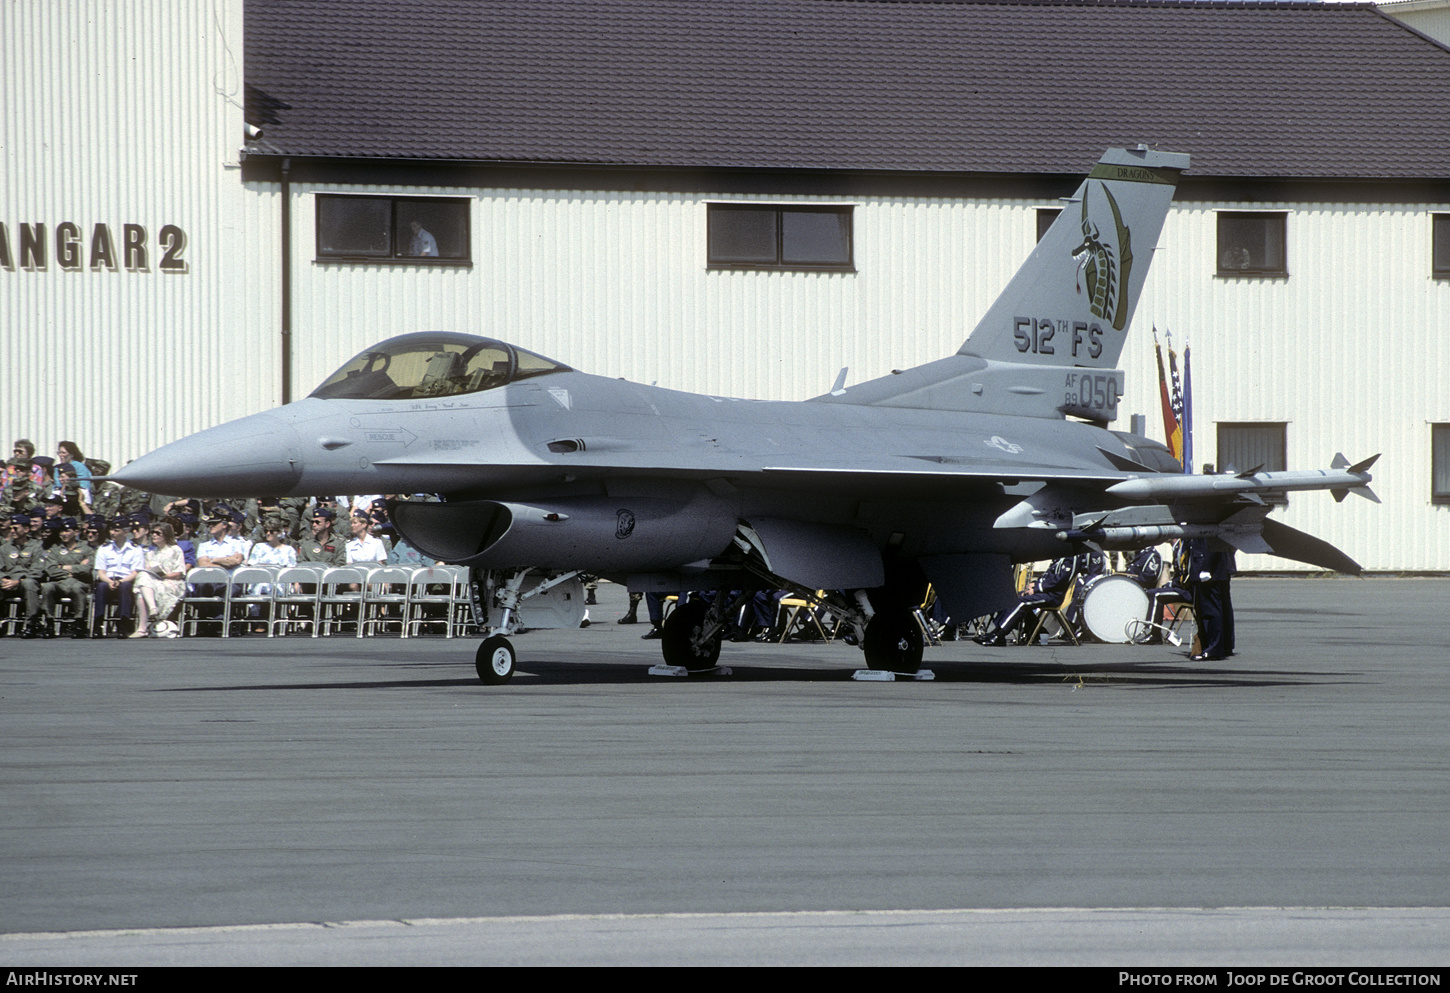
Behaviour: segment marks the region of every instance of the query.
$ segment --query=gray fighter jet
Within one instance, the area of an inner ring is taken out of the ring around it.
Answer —
[[[953,618],[973,618],[1014,603],[1013,565],[1095,548],[1136,548],[1180,537],[1205,537],[1342,571],[1359,572],[1357,564],[1327,544],[1266,518],[1275,498],[1290,490],[1323,489],[1369,497],[1369,460],[1352,467],[1340,456],[1330,470],[1185,475],[1163,444],[1109,428],[1124,388],[1119,356],[1186,155],[1138,149],[1109,149],[956,355],[800,402],[762,402],[690,394],[594,376],[501,341],[456,332],[414,333],[391,338],[352,358],[305,399],[199,433],[147,454],[111,477],[135,488],[199,496],[437,492],[443,502],[396,502],[390,508],[399,534],[426,555],[473,567],[476,618],[491,634],[478,650],[477,667],[484,682],[505,682],[514,672],[515,652],[505,635],[531,602],[579,603],[579,573],[597,574],[641,591],[714,593],[685,601],[669,616],[660,640],[666,661],[696,671],[715,666],[726,621],[752,590],[783,589],[818,598],[856,631],[870,667],[912,673],[922,660],[923,636],[914,612],[931,583]],[[583,608],[541,612],[532,625],[577,623]]]

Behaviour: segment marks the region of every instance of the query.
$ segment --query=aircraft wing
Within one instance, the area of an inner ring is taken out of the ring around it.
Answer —
[[[420,454],[379,461],[378,466],[431,467],[476,476],[479,484],[496,484],[500,479],[557,478],[562,471],[579,478],[602,478],[625,475],[643,475],[656,478],[695,479],[752,477],[758,484],[772,488],[830,486],[853,491],[911,490],[941,495],[978,493],[985,487],[1031,482],[1056,483],[1060,485],[1105,488],[1130,479],[1127,473],[1104,467],[1033,464],[1019,461],[986,459],[956,460],[930,455],[916,456],[872,457],[870,466],[863,466],[860,459],[779,459],[779,453],[754,455],[726,452],[657,453],[637,451],[589,452],[554,461],[478,462],[444,452],[442,457]]]

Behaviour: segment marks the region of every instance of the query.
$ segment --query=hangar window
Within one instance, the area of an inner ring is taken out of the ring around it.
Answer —
[[[1432,502],[1436,504],[1450,504],[1450,423],[1431,424],[1432,440],[1431,464],[1432,468]]]
[[[1217,218],[1218,276],[1287,276],[1286,247],[1287,214],[1283,212],[1219,212]]]
[[[1433,214],[1432,219],[1432,275],[1436,278],[1450,278],[1450,214]]]
[[[1217,460],[1216,467],[1219,472],[1246,472],[1257,468],[1263,471],[1284,471],[1287,467],[1287,424],[1283,422],[1220,422],[1217,426]],[[1287,497],[1271,498],[1270,503],[1287,504]]]
[[[854,271],[852,226],[853,208],[849,206],[812,207],[806,206],[773,207],[761,204],[709,204],[707,219],[708,265],[712,269],[780,269],[814,271]]]
[[[1062,211],[1058,208],[1039,208],[1036,212],[1036,240],[1040,242]]]
[[[469,220],[471,200],[460,198],[425,198],[318,194],[316,198],[316,249],[318,261],[374,261],[449,265],[468,264],[471,260]]]

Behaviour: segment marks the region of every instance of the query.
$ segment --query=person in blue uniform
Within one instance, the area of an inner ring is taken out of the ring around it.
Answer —
[[[978,636],[975,640],[984,645],[999,647],[1004,645],[1007,634],[1036,615],[1038,609],[1047,605],[1059,603],[1076,577],[1077,561],[1074,556],[1066,556],[1053,561],[1045,573],[1019,596],[1019,603],[993,617],[991,632]]]
[[[1234,654],[1234,618],[1229,584],[1235,571],[1234,551],[1216,540],[1196,538],[1188,541],[1188,577],[1200,630],[1200,652],[1191,656],[1193,661],[1214,661],[1224,659]]]
[[[1077,555],[1075,561],[1076,576],[1080,582],[1074,593],[1073,601],[1066,612],[1067,619],[1071,623],[1076,634],[1080,637],[1084,634],[1083,611],[1085,585],[1093,578],[1107,573],[1107,558],[1102,552],[1090,549]]]

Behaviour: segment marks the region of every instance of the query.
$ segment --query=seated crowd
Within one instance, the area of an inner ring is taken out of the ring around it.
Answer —
[[[144,637],[170,622],[188,591],[187,574],[196,567],[271,566],[380,564],[418,566],[435,564],[400,539],[390,523],[383,495],[280,499],[268,497],[205,501],[148,494],[94,478],[109,474],[109,463],[84,457],[74,442],[59,441],[54,457],[37,456],[29,439],[16,440],[0,484],[0,601],[18,601],[23,622],[0,627],[27,637],[92,637],[113,606],[118,637]],[[982,644],[1026,643],[1039,615],[1073,595],[1065,617],[1081,632],[1081,590],[1108,569],[1103,555],[1095,552],[1055,560],[1037,580],[1027,582],[1016,605],[993,617],[960,621],[946,617],[939,600],[928,597],[923,618],[937,639],[973,632]],[[1173,556],[1172,582],[1162,585],[1163,558],[1154,548],[1144,549],[1123,571],[1150,593],[1150,621],[1161,622],[1165,605],[1187,599],[1180,553]],[[784,591],[760,591],[733,617],[726,637],[774,641],[788,637],[778,605]],[[663,616],[663,596],[649,594],[649,638],[659,637]],[[635,623],[641,595],[635,592],[621,624]],[[593,600],[593,577],[585,577],[589,605]],[[426,495],[392,495],[394,499],[434,499]]]
[[[384,495],[278,499],[274,497],[207,501],[151,495],[92,478],[110,473],[109,463],[85,459],[74,442],[59,442],[56,457],[37,456],[30,440],[16,440],[0,488],[0,603],[19,601],[24,621],[13,628],[23,637],[53,637],[57,632],[84,639],[99,630],[95,622],[114,605],[118,637],[144,637],[172,617],[187,591],[186,575],[195,567],[284,566],[313,563],[323,566],[366,564],[434,565],[399,538],[389,522]]]

